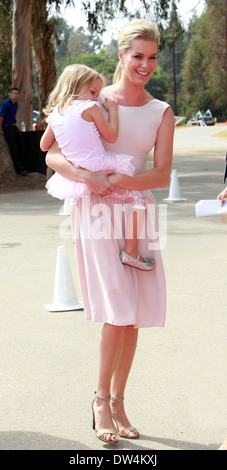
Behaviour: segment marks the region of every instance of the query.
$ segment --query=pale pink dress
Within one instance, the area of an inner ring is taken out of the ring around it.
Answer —
[[[156,269],[146,272],[122,264],[119,258],[119,253],[124,245],[124,219],[122,215],[122,203],[111,197],[103,199],[96,196],[85,197],[79,200],[76,206],[76,249],[79,277],[86,319],[120,326],[133,324],[136,328],[156,326],[163,326],[165,321],[166,299],[165,277],[159,245],[159,241],[157,217],[154,213],[155,201],[152,193],[147,191],[151,206],[146,211],[146,224],[144,235],[138,242],[138,250],[143,256],[154,257],[156,261]],[[140,107],[119,106],[119,135],[117,141],[113,144],[105,143],[105,149],[120,153],[127,153],[134,156],[133,164],[137,172],[145,171],[147,156],[155,144],[157,133],[165,111],[170,105],[155,99]]]

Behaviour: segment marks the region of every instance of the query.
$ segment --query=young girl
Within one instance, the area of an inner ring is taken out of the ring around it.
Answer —
[[[84,65],[73,64],[65,68],[58,80],[56,85],[49,98],[48,105],[43,111],[48,116],[46,120],[48,125],[41,139],[40,146],[43,151],[47,151],[56,139],[62,152],[68,160],[76,166],[93,172],[105,170],[113,170],[109,173],[122,174],[134,177],[135,169],[131,162],[132,156],[125,154],[118,154],[105,151],[100,135],[108,142],[115,142],[118,135],[118,110],[117,101],[110,97],[106,97],[103,103],[104,108],[108,111],[108,122],[104,117],[97,100],[101,91],[105,84],[104,78],[100,74]],[[147,196],[141,191],[132,191],[118,188],[110,195],[119,200],[132,205],[133,209],[129,214],[126,226],[125,245],[120,254],[120,258],[122,263],[147,271],[154,269],[155,263],[152,258],[144,259],[137,251],[138,238],[143,223],[147,200]],[[72,198],[76,201],[83,196],[89,196],[91,192],[85,183],[71,181],[56,172],[48,181],[46,186],[49,194],[60,199]]]

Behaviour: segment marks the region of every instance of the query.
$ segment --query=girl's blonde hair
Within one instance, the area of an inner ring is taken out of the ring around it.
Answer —
[[[58,111],[61,115],[65,107],[73,100],[78,99],[88,91],[94,80],[98,78],[101,80],[102,86],[105,86],[105,78],[101,74],[90,68],[84,65],[78,64],[73,64],[66,66],[58,79],[56,84],[54,88],[50,94],[48,99],[47,106],[43,110],[44,114],[46,115],[50,114],[54,107],[58,104]]]
[[[133,40],[139,38],[146,40],[156,41],[159,46],[160,37],[158,28],[156,24],[143,19],[135,19],[127,24],[121,31],[119,35],[118,42],[118,49],[122,51],[123,54],[127,52],[127,50],[131,48]],[[121,63],[119,60],[113,79],[113,83],[120,81],[121,75]]]

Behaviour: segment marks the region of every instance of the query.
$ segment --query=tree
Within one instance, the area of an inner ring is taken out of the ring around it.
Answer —
[[[47,97],[53,85],[56,76],[53,46],[50,40],[54,30],[53,21],[48,19],[49,8],[53,3],[58,9],[62,2],[61,0],[13,0],[13,85],[20,87],[21,96],[19,104],[18,119],[19,122],[24,121],[27,129],[32,129],[32,78],[31,55],[31,25],[32,27],[33,49],[35,67],[37,76],[39,96],[39,108],[41,112]],[[65,0],[65,5],[73,4],[73,0]]]
[[[118,58],[113,56],[108,52],[104,49],[100,49],[99,53],[91,55],[89,54],[82,54],[76,57],[71,58],[70,61],[66,61],[64,65],[68,65],[68,63],[74,63],[87,65],[88,67],[92,68],[100,73],[105,76],[108,85],[112,83],[112,78],[116,68],[118,62]]]
[[[56,73],[59,74],[61,71],[66,58],[70,58],[70,54],[68,46],[69,39],[71,30],[75,28],[69,26],[65,20],[63,18],[59,17],[60,18],[56,18],[55,23],[54,33],[52,38],[55,60]]]
[[[174,0],[172,0],[169,24],[165,32],[164,37],[166,43],[172,52],[172,58],[173,80],[173,84],[174,106],[174,112],[176,116],[178,114],[177,109],[177,94],[176,71],[176,66],[175,49],[175,45],[178,39],[183,35],[184,31],[183,25],[182,24],[178,16],[176,4]]]
[[[39,118],[39,127],[42,127],[41,121],[42,119],[42,110],[45,106],[47,97],[52,89],[56,78],[56,74],[54,52],[53,46],[51,40],[52,35],[54,31],[54,22],[48,19],[48,12],[46,6],[46,0],[34,0],[32,12],[32,43],[34,62],[36,72],[38,88],[39,106],[40,115]]]
[[[141,11],[143,17],[148,16],[152,14],[152,16],[161,27],[163,30],[162,21],[168,19],[169,8],[171,0],[154,0],[150,1],[144,0],[140,0],[141,7],[134,8],[133,14],[130,10],[127,4],[127,0],[94,0],[91,5],[91,0],[87,0],[81,2],[81,3],[86,15],[88,24],[91,31],[96,31],[102,34],[106,29],[108,22],[116,17],[120,12],[123,17],[130,19],[141,16]]]
[[[12,82],[12,42],[11,38],[12,34],[12,4],[11,0],[4,0],[4,2],[0,1],[0,63],[0,78],[1,76],[0,85],[0,102],[3,102],[7,97],[8,92]]]
[[[188,117],[191,117],[191,111],[198,109],[205,110],[209,107],[215,116],[220,120],[225,119],[226,101],[226,92],[225,85],[226,81],[225,58],[225,0],[216,0],[215,5],[210,0],[206,0],[207,7],[200,19],[196,21],[194,33],[191,37],[187,51],[183,69],[183,88],[185,99],[185,109]]]
[[[165,101],[168,90],[169,85],[168,80],[168,75],[165,73],[160,65],[157,65],[156,69],[148,83],[145,88],[154,98]]]
[[[1,159],[0,172],[0,185],[3,184],[8,181],[14,181],[16,178],[16,174],[13,163],[8,146],[5,139],[4,135],[0,133],[0,155]]]
[[[82,26],[77,29],[71,28],[69,36],[68,45],[68,52],[71,57],[75,57],[81,54],[85,54],[87,53],[94,54],[100,47],[102,43],[102,40],[95,35],[95,33],[90,34],[86,34],[83,27]]]
[[[182,114],[182,108],[181,104],[184,99],[184,96],[182,96],[182,68],[185,57],[186,49],[186,44],[187,30],[184,36],[180,38],[176,41],[174,45],[175,65],[176,94],[177,104],[177,115]],[[172,107],[174,110],[174,99],[175,101],[174,92],[174,84],[173,61],[173,54],[171,49],[167,44],[164,49],[158,53],[158,63],[166,74],[168,78],[168,88],[166,93],[165,91],[165,99]]]
[[[19,88],[20,92],[19,108],[17,114],[17,120],[19,124],[24,121],[27,129],[32,129],[32,83],[31,60],[31,28],[32,0],[13,0],[13,30],[12,53],[12,85]]]

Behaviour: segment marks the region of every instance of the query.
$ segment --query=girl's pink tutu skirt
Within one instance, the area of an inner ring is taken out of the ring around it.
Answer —
[[[105,170],[113,170],[115,174],[122,174],[133,177],[135,173],[135,167],[131,164],[132,157],[126,154],[116,154],[108,152],[109,153],[95,159],[89,159],[84,162],[83,168],[93,172],[97,172]],[[82,197],[91,195],[91,192],[88,186],[84,183],[72,181],[62,176],[56,172],[48,181],[46,185],[48,194],[61,200],[68,198],[72,198],[75,202]],[[136,205],[146,205],[148,201],[146,194],[141,191],[133,190],[129,190],[121,188],[116,188],[116,191],[111,194],[111,196],[125,203]]]

